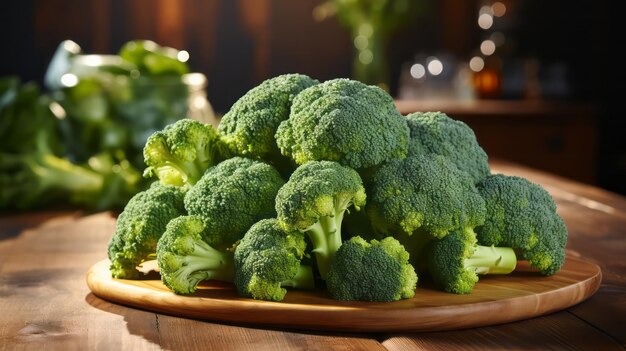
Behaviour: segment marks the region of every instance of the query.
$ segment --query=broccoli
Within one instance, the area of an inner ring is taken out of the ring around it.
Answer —
[[[326,282],[328,290],[333,298],[340,300],[380,301],[385,302],[410,298],[414,296],[418,278],[413,267],[409,262],[409,254],[401,244],[394,238],[388,237],[380,241],[374,240],[369,243],[360,237],[356,236],[347,241],[340,247],[330,268]]]
[[[39,86],[33,82],[22,84],[19,78],[10,76],[0,78],[0,152],[15,154],[28,152],[37,147],[38,138],[43,134],[52,151],[58,151],[57,126],[58,122],[49,108],[51,101],[47,96],[40,96]]]
[[[178,294],[186,294],[195,292],[200,281],[209,279],[232,282],[234,277],[234,259],[232,251],[224,250],[217,250],[203,240],[202,233],[206,227],[202,218],[198,216],[182,216],[174,219],[169,222],[164,233],[158,242],[156,251],[158,264],[163,283],[174,292]]]
[[[193,185],[200,179],[208,167],[216,163],[219,137],[215,129],[210,125],[189,119],[182,119],[167,126],[161,131],[156,132],[149,137],[143,150],[144,158],[147,167],[144,172],[145,177],[156,175],[162,183],[178,186]]]
[[[427,254],[428,270],[436,285],[441,289],[449,293],[464,294],[470,293],[478,280],[478,274],[509,274],[516,268],[517,259],[514,251],[511,247],[477,246],[476,235],[471,229],[466,231],[457,231],[450,233],[442,239],[431,241],[424,253]]]
[[[39,88],[33,83],[28,83],[21,86],[18,78],[0,79],[0,173],[0,209],[8,208],[29,209],[39,206],[66,201],[96,210],[100,210],[124,205],[133,194],[137,192],[140,178],[138,171],[122,156],[100,153],[89,158],[87,164],[77,164],[62,156],[63,152],[58,133],[59,122],[50,109],[52,102],[48,96],[39,96]]]
[[[528,260],[531,266],[537,268],[545,275],[551,275],[557,272],[563,264],[565,259],[565,249],[568,233],[567,229],[562,219],[556,212],[556,205],[549,193],[540,186],[523,178],[498,174],[490,176],[477,185],[478,190],[486,202],[487,218],[484,224],[476,229],[478,241],[481,245],[512,246],[524,260]]]
[[[281,123],[276,132],[276,141],[283,155],[291,157],[298,165],[313,160],[324,160],[335,161],[358,170],[366,169],[377,165],[388,159],[406,157],[408,151],[409,131],[406,120],[396,109],[392,99],[386,92],[375,86],[368,86],[360,82],[346,79],[335,79],[307,88],[294,98],[289,118]]]
[[[391,160],[374,172],[368,184],[369,198],[366,211],[370,218],[374,230],[390,235],[406,234],[410,236],[419,231],[420,236],[426,234],[433,238],[441,238],[451,231],[472,229],[484,222],[486,213],[485,204],[468,174],[460,170],[444,156],[432,154],[426,154],[409,157],[403,160]]]
[[[305,235],[297,231],[287,232],[282,229],[276,218],[260,220],[250,228],[236,248],[235,255],[235,283],[240,295],[263,300],[282,301],[286,293],[285,286],[311,290],[314,286],[314,277],[310,266],[300,264],[306,247]]]
[[[279,124],[288,118],[293,99],[299,92],[320,82],[305,75],[299,74],[286,74],[266,80],[256,87],[249,91],[234,104],[228,113],[224,115],[218,128],[223,142],[231,154],[244,156],[257,159],[262,159],[274,164],[281,164],[285,162],[276,144],[274,137]]]
[[[148,75],[172,75],[177,76],[185,74],[189,72],[187,64],[179,59],[179,50],[173,48],[161,46],[154,42],[149,40],[138,40],[128,42],[120,49],[119,56],[126,61],[135,65],[140,73]]]
[[[409,155],[418,155],[426,153],[436,153],[447,157],[461,170],[469,173],[476,183],[488,176],[490,172],[487,154],[479,145],[475,135],[471,128],[461,121],[455,120],[440,112],[416,112],[406,116],[410,132]]]
[[[152,258],[156,252],[157,242],[164,232],[169,221],[184,214],[183,203],[184,195],[180,188],[168,185],[162,185],[156,181],[149,189],[139,193],[129,200],[124,210],[117,219],[115,233],[108,244],[108,256],[111,262],[110,269],[113,277],[118,278],[133,279],[139,276],[136,267],[144,261]]]
[[[297,168],[291,176],[289,180],[279,191],[276,197],[276,211],[280,222],[284,229],[291,231],[297,230],[306,233],[312,242],[317,264],[321,277],[325,279],[329,268],[335,254],[342,242],[341,227],[344,214],[352,204],[356,210],[365,205],[366,195],[361,179],[356,171],[332,161],[311,161]]]
[[[202,237],[208,244],[219,249],[230,246],[240,239],[252,225],[262,219],[275,217],[274,202],[278,191],[285,183],[276,169],[265,163],[241,157],[235,157],[222,162],[206,171],[203,177],[188,192],[185,197],[185,207],[189,214],[202,217],[207,225]]]

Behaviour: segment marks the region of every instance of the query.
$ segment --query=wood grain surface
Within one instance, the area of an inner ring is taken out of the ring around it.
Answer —
[[[481,279],[471,294],[459,295],[441,292],[427,286],[418,288],[414,298],[391,303],[356,302],[332,300],[324,291],[305,291],[291,290],[283,302],[271,302],[240,298],[232,284],[210,281],[204,282],[196,293],[188,295],[175,295],[157,279],[145,280],[127,280],[111,278],[108,259],[98,262],[87,272],[87,284],[95,295],[114,302],[171,315],[209,320],[257,324],[279,327],[334,331],[368,332],[449,330],[505,323],[533,317],[567,308],[584,300],[597,291],[601,281],[601,271],[597,265],[574,257],[568,257],[562,269],[555,276],[543,277],[522,261],[514,273],[504,276],[489,276]]]

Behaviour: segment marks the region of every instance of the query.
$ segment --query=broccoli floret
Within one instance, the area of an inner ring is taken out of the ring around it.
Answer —
[[[440,112],[416,112],[406,116],[410,130],[409,155],[418,155],[426,153],[436,153],[447,157],[461,170],[469,173],[476,183],[488,176],[490,172],[487,154],[480,146],[472,129],[461,121],[455,120]]]
[[[185,207],[190,215],[196,215],[203,218],[207,227],[203,234],[204,240],[210,245],[219,249],[230,246],[240,239],[252,225],[262,219],[275,217],[274,202],[278,191],[285,183],[276,169],[265,163],[241,157],[235,157],[222,162],[215,166],[208,169],[200,181],[189,190],[185,197]]]
[[[283,154],[292,158],[298,165],[313,160],[324,160],[335,161],[359,170],[375,166],[389,159],[406,157],[408,148],[409,132],[406,120],[396,109],[392,99],[386,92],[375,86],[369,86],[357,81],[345,79],[334,79],[311,87],[304,90],[294,98],[289,118],[281,123],[276,134],[277,143]]]
[[[484,222],[486,213],[485,204],[468,174],[460,170],[444,156],[432,154],[426,154],[409,157],[403,160],[391,160],[374,172],[368,184],[369,198],[366,210],[376,231],[390,235],[396,235],[402,232],[410,236],[419,231],[419,235],[426,234],[434,238],[441,238],[451,231],[471,229]]]
[[[297,168],[288,181],[279,191],[276,197],[276,211],[282,226],[288,231],[298,230],[306,233],[312,242],[317,264],[321,277],[325,279],[334,255],[342,244],[341,229],[343,217],[348,208],[352,206],[358,211],[365,204],[366,196],[361,178],[355,170],[331,161],[311,161]]]
[[[199,283],[204,280],[216,280],[232,282],[234,278],[234,256],[232,251],[222,250],[217,250],[203,240],[202,233],[205,229],[205,224],[202,218],[195,216],[182,216],[174,219],[168,223],[165,232],[158,242],[156,251],[158,264],[163,283],[174,292],[178,294],[186,294],[195,292]]]
[[[479,279],[477,275],[492,274],[509,274],[516,268],[517,259],[514,251],[511,247],[477,246],[476,235],[471,229],[466,231],[457,231],[449,234],[442,239],[432,241],[425,251],[427,255],[429,273],[438,287],[446,292],[460,294],[467,294],[471,292]]]
[[[476,186],[485,200],[487,208],[487,218],[484,224],[476,229],[478,242],[483,245],[509,246],[514,248],[523,259],[528,260],[531,266],[537,268],[545,275],[551,275],[557,272],[563,264],[565,259],[565,250],[568,234],[567,229],[562,219],[556,212],[556,205],[548,192],[540,186],[520,177],[497,174],[490,176]]]
[[[274,137],[279,124],[288,118],[293,99],[299,92],[320,82],[305,75],[299,74],[286,74],[266,80],[256,87],[250,90],[233,105],[229,112],[224,115],[218,128],[223,142],[232,155],[239,155],[257,159],[262,159],[274,164],[281,164],[285,162],[278,148]]]
[[[311,290],[314,286],[314,279],[312,268],[306,265],[300,265],[306,246],[304,234],[296,231],[292,232],[287,232],[282,229],[275,218],[260,220],[250,228],[236,248],[235,255],[235,283],[240,295],[262,300],[281,301],[287,292],[285,286]]]
[[[157,242],[164,232],[169,221],[184,214],[183,203],[184,194],[179,188],[167,185],[162,185],[156,181],[149,189],[139,193],[130,199],[124,210],[117,219],[115,233],[108,244],[108,256],[111,262],[110,270],[114,278],[134,279],[140,275],[136,267],[144,261],[153,257],[156,252]]]
[[[374,240],[369,243],[360,237],[356,236],[343,243],[337,253],[328,273],[327,288],[333,298],[340,300],[380,301],[385,302],[413,298],[418,278],[413,267],[409,262],[409,254],[401,244],[394,238],[388,237],[380,241]]]
[[[210,125],[189,119],[182,119],[167,126],[161,131],[156,132],[149,137],[143,150],[144,160],[147,166],[144,172],[145,177],[156,175],[162,183],[178,186],[193,185],[200,179],[208,167],[216,163],[219,137],[215,129]]]

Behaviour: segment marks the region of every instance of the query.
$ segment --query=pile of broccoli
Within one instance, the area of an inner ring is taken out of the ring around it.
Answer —
[[[554,275],[564,263],[567,230],[551,196],[539,186],[519,177],[491,174],[485,153],[470,127],[439,112],[415,113],[403,117],[396,109],[391,97],[382,89],[344,78],[320,82],[302,74],[289,74],[267,80],[237,101],[217,129],[193,120],[181,120],[152,135],[144,146],[145,176],[154,180],[153,186],[131,199],[119,219],[108,249],[113,277],[131,279],[139,277],[137,266],[156,258],[163,283],[178,295],[194,293],[204,279],[232,282],[241,296],[270,301],[283,301],[289,288],[304,289],[324,288],[334,300],[393,301],[414,297],[419,282],[449,293],[470,294],[481,275],[513,273],[519,259],[527,260],[541,275]]]

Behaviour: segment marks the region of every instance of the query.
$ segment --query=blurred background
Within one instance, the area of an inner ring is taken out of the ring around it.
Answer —
[[[617,105],[624,74],[623,63],[617,53],[619,45],[616,1],[519,0],[486,1],[424,0],[88,0],[25,0],[5,2],[0,13],[0,37],[4,46],[0,58],[0,76],[18,76],[22,83],[33,81],[54,98],[55,86],[44,81],[52,59],[59,56],[58,45],[69,38],[79,47],[67,46],[62,54],[118,54],[131,40],[146,39],[177,50],[171,56],[188,66],[178,71],[178,66],[171,69],[177,77],[192,71],[204,74],[187,78],[184,84],[192,94],[194,88],[202,90],[197,105],[203,108],[200,117],[214,124],[242,94],[263,80],[283,73],[298,72],[322,80],[340,77],[349,77],[382,86],[393,95],[401,112],[442,111],[469,124],[490,157],[513,161],[626,194],[626,141],[622,114]],[[141,166],[129,156],[116,154],[107,162],[122,167],[126,158],[140,170]],[[76,95],[62,89],[60,104],[69,114],[75,105],[62,103]],[[76,162],[94,162],[77,151]],[[144,101],[151,101],[163,91],[159,90]],[[106,207],[116,200],[92,207]]]

